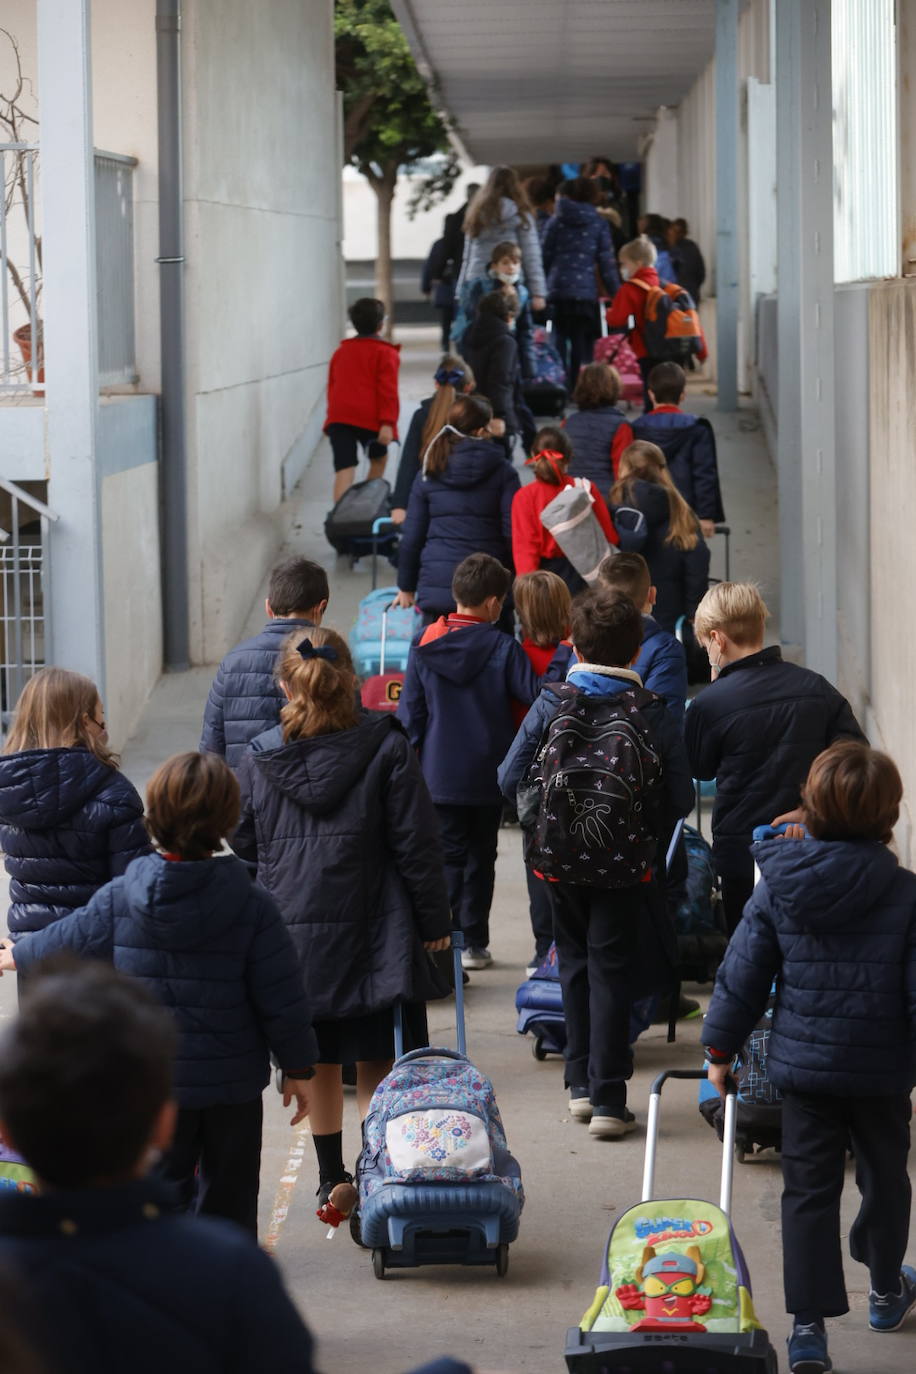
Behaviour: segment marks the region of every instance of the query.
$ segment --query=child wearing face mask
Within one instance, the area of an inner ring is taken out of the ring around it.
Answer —
[[[505,240],[494,247],[486,274],[473,278],[461,288],[451,332],[452,343],[462,352],[466,333],[475,318],[478,305],[484,296],[498,291],[505,295],[512,293],[517,297],[518,305],[515,327],[522,377],[527,379],[535,375],[532,348],[532,321],[529,290],[521,279],[522,254],[518,244]]]

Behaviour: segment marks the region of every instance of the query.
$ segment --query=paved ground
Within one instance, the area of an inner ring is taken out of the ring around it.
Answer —
[[[623,1143],[598,1143],[566,1116],[560,1062],[536,1063],[514,1028],[514,994],[531,946],[518,832],[505,829],[501,837],[493,931],[494,968],[474,977],[468,996],[469,1051],[494,1080],[510,1143],[523,1168],[528,1201],[507,1278],[499,1280],[492,1272],[454,1269],[405,1271],[376,1282],[368,1258],[342,1233],[329,1243],[314,1215],[315,1161],[307,1130],[290,1131],[275,1094],[268,1094],[262,1189],[262,1236],[283,1266],[288,1283],[320,1341],[320,1366],[328,1374],[396,1374],[440,1353],[458,1354],[485,1369],[544,1374],[561,1369],[565,1327],[574,1325],[593,1297],[609,1223],[639,1196],[648,1084],[664,1066],[694,1067],[700,1063],[698,1023],[689,1024],[670,1048],[660,1027],[641,1038],[630,1099],[641,1128]],[[774,614],[778,611],[777,529],[773,475],[755,415],[746,409],[731,417],[715,416],[712,399],[698,395],[691,404],[712,414],[719,438],[725,502],[732,523],[732,576],[758,578]],[[778,1162],[767,1155],[737,1168],[734,1216],[753,1276],[759,1312],[783,1357],[785,1324],[781,1295]],[[199,671],[162,680],[124,757],[125,768],[140,786],[163,756],[196,745],[210,670]],[[668,1196],[716,1196],[719,1158],[714,1136],[697,1114],[693,1087],[686,1084],[672,1091],[662,1130],[657,1191]],[[303,483],[301,507],[290,547],[325,562],[333,581],[329,622],[345,630],[369,584],[368,568],[338,566],[321,533],[331,482],[328,455],[321,453]],[[836,1370],[890,1374],[916,1364],[916,1330],[880,1338],[865,1331],[865,1272],[849,1263],[851,1316],[831,1324]],[[437,359],[433,331],[406,331],[402,389],[405,418],[428,386]],[[449,1041],[450,1003],[431,1012],[434,1041]],[[345,1142],[352,1161],[359,1137],[354,1100],[346,1108]],[[13,979],[0,983],[0,1011],[13,1013]],[[253,602],[251,629],[262,622],[263,587]],[[851,1174],[843,1234],[853,1215]],[[722,547],[714,550],[714,574],[722,571]]]

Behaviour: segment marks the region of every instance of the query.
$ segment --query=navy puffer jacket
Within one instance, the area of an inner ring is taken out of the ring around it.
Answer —
[[[670,526],[668,493],[662,486],[639,479],[632,483],[633,499],[624,506],[612,506],[611,511],[621,539],[621,549],[642,553],[648,564],[652,581],[657,590],[654,618],[663,629],[673,632],[680,615],[692,620],[699,602],[708,588],[709,550],[701,533],[693,549],[683,550],[667,542]],[[646,519],[637,538],[633,538],[623,524],[629,517],[618,518],[618,512],[638,509]]]
[[[131,861],[151,848],[143,822],[143,803],[135,788],[123,774],[101,762],[91,751],[81,748],[24,750],[0,758],[0,842],[10,880],[9,932],[13,935],[40,930],[86,904],[99,888],[124,872]]]
[[[258,880],[276,900],[292,937],[316,1022],[360,1016],[392,1006],[398,999],[423,1000],[444,994],[422,945],[449,934],[450,914],[435,814],[415,754],[398,722],[392,716],[365,712],[353,729],[285,743],[279,726],[256,739],[239,768],[243,813],[231,845],[242,858],[257,867]]]
[[[619,285],[619,275],[608,223],[592,205],[558,197],[554,215],[547,226],[542,239],[542,250],[547,279],[548,298],[552,300],[573,299],[597,300],[598,292],[595,269],[599,270],[607,296],[613,296]]]
[[[864,1097],[910,1092],[916,1080],[916,875],[899,867],[893,853],[880,843],[771,840],[753,847],[762,874],[718,972],[714,994],[703,1025],[703,1043],[725,1054],[739,1050],[765,1007],[773,978],[777,978],[777,995],[768,1053],[768,1077],[784,1092]]]
[[[199,751],[221,755],[235,770],[246,748],[255,737],[278,723],[280,710],[285,700],[274,678],[276,660],[286,638],[293,630],[311,628],[311,621],[284,617],[270,620],[259,634],[237,645],[222,660],[212,683],[205,708]]]
[[[616,406],[601,406],[593,409],[574,411],[567,417],[564,428],[573,448],[573,457],[569,465],[569,474],[574,477],[584,477],[594,482],[606,502],[613,482],[612,445],[617,429],[627,421],[624,413]]]
[[[174,1069],[175,1097],[181,1107],[194,1108],[248,1102],[259,1096],[269,1080],[269,1049],[287,1074],[293,1077],[316,1062],[318,1050],[293,946],[276,906],[253,882],[244,864],[231,856],[193,862],[173,862],[151,853],[133,862],[123,876],[100,890],[84,909],[42,931],[16,941],[16,969],[25,973],[39,961],[64,949],[112,962],[123,973],[134,976],[176,1017],[180,1038]]]
[[[405,591],[413,591],[422,610],[437,615],[447,614],[456,608],[451,592],[452,577],[459,563],[471,553],[482,552],[490,554],[511,569],[511,504],[520,484],[518,473],[505,457],[503,447],[489,439],[468,438],[459,441],[451,451],[446,469],[438,476],[417,476],[412,487],[399,551],[398,586]]]

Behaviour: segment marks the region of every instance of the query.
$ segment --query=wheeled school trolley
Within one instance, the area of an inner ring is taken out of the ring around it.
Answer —
[[[726,1100],[719,1206],[701,1199],[655,1199],[653,1195],[662,1088],[668,1080],[700,1080],[705,1070],[668,1070],[656,1077],[650,1095],[642,1201],[622,1214],[610,1232],[596,1296],[578,1326],[567,1331],[565,1358],[571,1374],[758,1374],[777,1374],[777,1357],[754,1312],[749,1275],[731,1221],[736,1103],[734,1084]]]

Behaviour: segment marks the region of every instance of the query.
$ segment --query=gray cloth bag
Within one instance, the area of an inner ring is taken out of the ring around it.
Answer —
[[[616,552],[616,548],[609,543],[593,511],[593,497],[587,479],[576,478],[572,485],[563,487],[556,496],[540,513],[541,522],[555,540],[565,556],[587,584],[591,585],[597,579],[599,566],[607,556]]]

